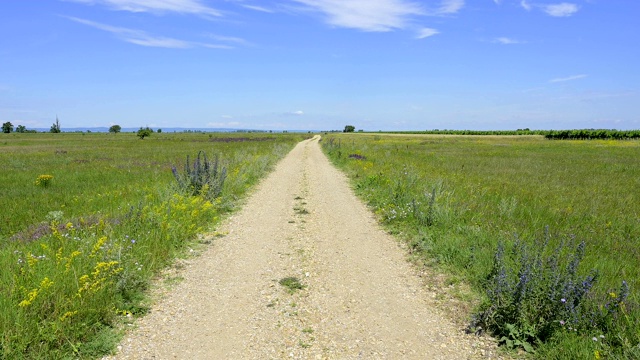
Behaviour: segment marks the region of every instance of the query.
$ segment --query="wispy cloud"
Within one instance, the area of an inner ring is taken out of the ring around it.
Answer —
[[[261,6],[243,4],[239,6],[241,6],[248,9],[261,12],[269,13],[273,13],[276,12],[272,10]]]
[[[304,115],[304,112],[300,110],[296,110],[298,111],[293,111],[285,113],[285,115],[292,116],[300,116]]]
[[[519,44],[523,44],[525,42],[514,39],[506,37],[499,37],[495,39],[494,38],[493,42],[505,45]]]
[[[69,1],[93,5],[95,4],[107,6],[115,10],[135,12],[144,12],[159,13],[172,12],[184,14],[190,14],[210,16],[221,16],[220,11],[207,6],[200,0],[66,0]]]
[[[217,41],[226,43],[230,43],[240,45],[249,45],[249,42],[244,39],[238,37],[224,36],[212,34],[209,34],[208,37]]]
[[[206,124],[206,127],[215,128],[233,128],[237,127],[241,125],[241,123],[237,121],[230,121],[226,122],[210,122]],[[233,117],[228,117],[225,115],[221,116],[226,119],[229,119]]]
[[[578,11],[579,9],[578,5],[570,3],[558,3],[560,4],[543,5],[542,8],[548,15],[556,17],[567,17],[572,15]]]
[[[429,28],[423,28],[419,30],[417,35],[416,38],[418,39],[422,39],[439,34],[439,31],[435,29]]]
[[[438,13],[441,14],[451,14],[456,13],[461,10],[464,6],[465,4],[465,0],[443,0],[439,8],[438,9]]]
[[[111,33],[126,42],[142,46],[178,49],[183,49],[197,47],[201,47],[223,49],[230,49],[233,47],[226,45],[211,44],[185,41],[168,37],[150,35],[144,31],[109,25],[96,22],[80,18],[72,17],[65,17],[78,23]]]
[[[577,4],[564,2],[562,3],[551,4],[547,4],[531,3],[526,0],[520,0],[520,6],[527,11],[531,11],[534,7],[541,10],[547,14],[554,17],[569,17],[578,12],[580,8]]]
[[[586,74],[578,74],[580,75],[576,75],[562,78],[556,78],[549,81],[551,83],[563,82],[576,80],[581,79],[588,77],[588,75]]]
[[[426,11],[417,3],[405,0],[292,0],[305,6],[309,9],[324,14],[327,23],[334,26],[349,28],[372,32],[384,32],[407,27],[411,21],[411,18],[417,15],[423,15]],[[446,4],[451,1],[445,1]]]

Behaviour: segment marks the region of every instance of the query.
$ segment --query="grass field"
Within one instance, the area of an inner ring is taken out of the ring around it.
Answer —
[[[333,161],[350,176],[357,193],[371,206],[390,230],[401,235],[428,263],[437,265],[472,286],[479,298],[484,298],[484,316],[495,323],[493,329],[506,345],[523,349],[533,344],[539,358],[626,358],[640,355],[640,329],[638,308],[640,272],[640,141],[551,141],[539,136],[461,136],[427,135],[335,134],[323,137],[324,149]],[[502,271],[512,295],[497,297],[496,270]],[[507,311],[500,314],[497,302],[502,302]],[[571,290],[571,302],[563,292]],[[579,263],[580,269],[574,274],[573,267]],[[579,254],[584,240],[584,257]]]
[[[211,230],[223,214],[235,209],[246,191],[298,142],[305,137],[301,134],[214,134],[192,133],[157,134],[140,141],[134,134],[15,134],[0,134],[0,162],[4,165],[0,175],[0,284],[0,358],[23,359],[93,358],[111,350],[119,337],[114,327],[122,320],[145,312],[144,292],[151,278],[199,239],[198,235]],[[212,159],[218,154],[227,174],[221,197],[191,195],[179,189],[172,173],[172,165],[181,173],[188,155],[192,160],[201,149]]]

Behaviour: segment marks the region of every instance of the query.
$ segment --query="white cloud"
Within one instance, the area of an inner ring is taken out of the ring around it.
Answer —
[[[149,12],[156,13],[173,12],[185,14],[191,14],[213,16],[221,16],[220,12],[203,4],[201,0],[67,0],[91,5],[98,4],[107,6],[116,10],[135,12]]]
[[[422,39],[439,34],[439,31],[435,29],[429,28],[423,28],[418,31],[418,35],[415,37],[418,39]]]
[[[206,124],[206,127],[211,128],[233,128],[237,127],[241,125],[241,123],[236,121],[232,121],[228,122],[210,122]]]
[[[244,39],[238,37],[224,36],[212,34],[210,34],[207,36],[217,41],[228,43],[231,43],[241,45],[248,45],[249,43]]]
[[[267,8],[261,6],[251,5],[243,5],[245,4],[241,5],[241,6],[248,9],[257,11],[261,12],[270,13],[274,13],[274,11]]]
[[[299,116],[304,115],[304,112],[300,110],[296,111],[294,111],[287,114]]]
[[[180,40],[171,38],[152,36],[142,31],[120,27],[117,27],[79,18],[73,17],[68,17],[70,20],[114,34],[124,41],[143,46],[173,48],[187,48],[191,47],[191,43]]]
[[[557,4],[546,5],[542,6],[543,9],[548,15],[556,17],[567,17],[572,15],[578,11],[579,9],[578,5],[570,3],[561,3]]]
[[[105,31],[115,35],[122,40],[126,42],[142,46],[151,47],[159,47],[163,48],[182,49],[196,47],[201,47],[223,49],[231,49],[232,47],[225,45],[210,44],[185,41],[168,37],[156,36],[151,35],[143,31],[121,27],[113,26],[75,17],[65,17],[81,24],[93,27],[97,29]]]
[[[589,75],[583,74],[578,74],[580,75],[576,75],[562,78],[556,78],[549,81],[550,83],[563,82],[581,79],[585,78]]]
[[[203,47],[211,49],[234,49],[234,47],[233,46],[217,44],[199,43],[193,43],[191,44],[196,44]]]
[[[441,14],[451,14],[456,13],[463,8],[465,4],[465,0],[443,0],[440,7],[439,6],[438,13]]]
[[[308,9],[325,14],[328,23],[334,26],[357,29],[364,31],[377,32],[384,32],[407,27],[411,21],[412,16],[425,14],[423,8],[417,3],[405,0],[292,0],[298,3],[305,5]],[[451,7],[446,4],[459,2],[462,0],[449,0],[444,2],[444,7]]]
[[[506,37],[501,37],[494,39],[493,43],[499,43],[505,45],[520,44],[524,43],[521,41]]]
[[[532,7],[526,0],[522,0],[520,4],[525,10],[529,11],[533,8]]]
[[[163,37],[155,37],[147,35],[143,35],[131,38],[133,37],[126,38],[125,41],[134,44],[142,46],[151,47],[174,48],[188,48],[192,46],[187,42],[175,39]]]

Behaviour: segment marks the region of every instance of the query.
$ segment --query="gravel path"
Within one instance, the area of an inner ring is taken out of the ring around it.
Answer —
[[[320,150],[319,136],[299,144],[257,188],[242,210],[224,223],[222,231],[229,234],[216,240],[202,255],[189,261],[180,274],[184,279],[159,299],[152,309],[122,341],[117,355],[106,359],[441,359],[465,359],[486,358],[495,352],[492,348],[475,337],[467,335],[433,305],[435,294],[427,291],[395,240],[379,228],[370,212],[353,194],[344,175],[334,168]],[[301,290],[290,291],[278,281],[287,277],[296,277],[305,287]]]

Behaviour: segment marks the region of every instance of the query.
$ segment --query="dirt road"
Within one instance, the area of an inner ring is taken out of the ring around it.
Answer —
[[[481,349],[472,344],[478,340],[465,334],[432,306],[434,294],[426,291],[396,241],[381,230],[368,210],[353,194],[345,177],[332,166],[321,151],[317,137],[299,144],[258,187],[243,209],[224,224],[223,229],[229,235],[218,239],[200,256],[190,261],[181,274],[184,279],[162,298],[121,343],[116,359],[457,359],[480,358]],[[278,282],[287,277],[296,277],[305,288],[290,290]]]

